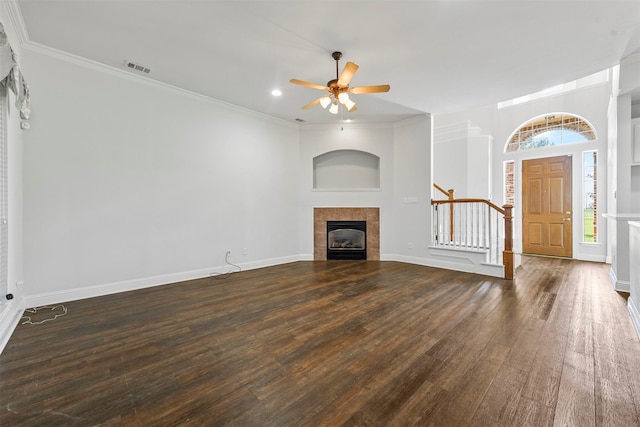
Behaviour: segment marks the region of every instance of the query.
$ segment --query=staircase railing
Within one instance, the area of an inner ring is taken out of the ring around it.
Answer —
[[[470,250],[485,251],[487,255],[487,263],[504,265],[504,278],[513,280],[513,256],[512,247],[513,243],[512,230],[512,205],[497,206],[489,200],[468,198],[455,199],[454,190],[446,190],[434,183],[435,188],[447,196],[444,200],[431,200],[434,243],[438,246]]]

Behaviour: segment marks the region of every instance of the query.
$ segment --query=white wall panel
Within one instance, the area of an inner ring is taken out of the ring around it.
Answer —
[[[226,250],[231,249],[234,263],[247,263],[296,255],[298,250],[296,231],[297,187],[298,132],[295,126],[187,93],[77,64],[37,52],[26,51],[24,59],[33,97],[31,129],[25,138],[25,292],[33,295],[205,269],[223,265]]]

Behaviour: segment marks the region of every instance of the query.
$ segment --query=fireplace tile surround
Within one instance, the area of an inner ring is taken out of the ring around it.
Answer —
[[[379,208],[368,207],[366,208],[344,207],[340,208],[336,207],[330,207],[326,208],[314,208],[314,260],[327,260],[326,236],[327,230],[326,221],[367,221],[367,260],[380,260],[379,223]]]

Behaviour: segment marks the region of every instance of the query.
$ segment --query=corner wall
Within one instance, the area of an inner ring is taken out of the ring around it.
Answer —
[[[384,260],[393,260],[408,256],[427,258],[426,246],[430,239],[430,212],[429,208],[431,179],[431,117],[426,115],[395,124],[357,125],[302,126],[300,131],[299,186],[299,214],[300,246],[303,259],[313,259],[313,207],[380,207],[380,257]],[[338,149],[364,151],[380,158],[380,189],[313,189],[313,158]],[[410,241],[412,248],[406,248]]]
[[[350,124],[341,126],[337,121],[335,125],[317,126],[300,126],[300,153],[297,166],[298,172],[298,214],[299,246],[303,259],[312,260],[314,251],[314,230],[313,207],[380,207],[380,248],[381,254],[392,252],[393,235],[391,226],[393,219],[391,205],[394,185],[393,168],[393,149],[394,143],[393,126],[389,124],[365,125]],[[359,189],[353,188],[325,189],[313,189],[313,159],[318,156],[336,150],[356,150],[377,156],[380,160],[380,188]]]

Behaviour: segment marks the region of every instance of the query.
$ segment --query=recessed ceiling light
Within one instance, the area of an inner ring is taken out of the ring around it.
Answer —
[[[277,89],[273,89],[275,90],[272,90],[271,94],[274,96],[281,96],[282,94],[283,93],[279,90]]]
[[[348,123],[352,122],[352,119],[345,119],[345,122]]]

